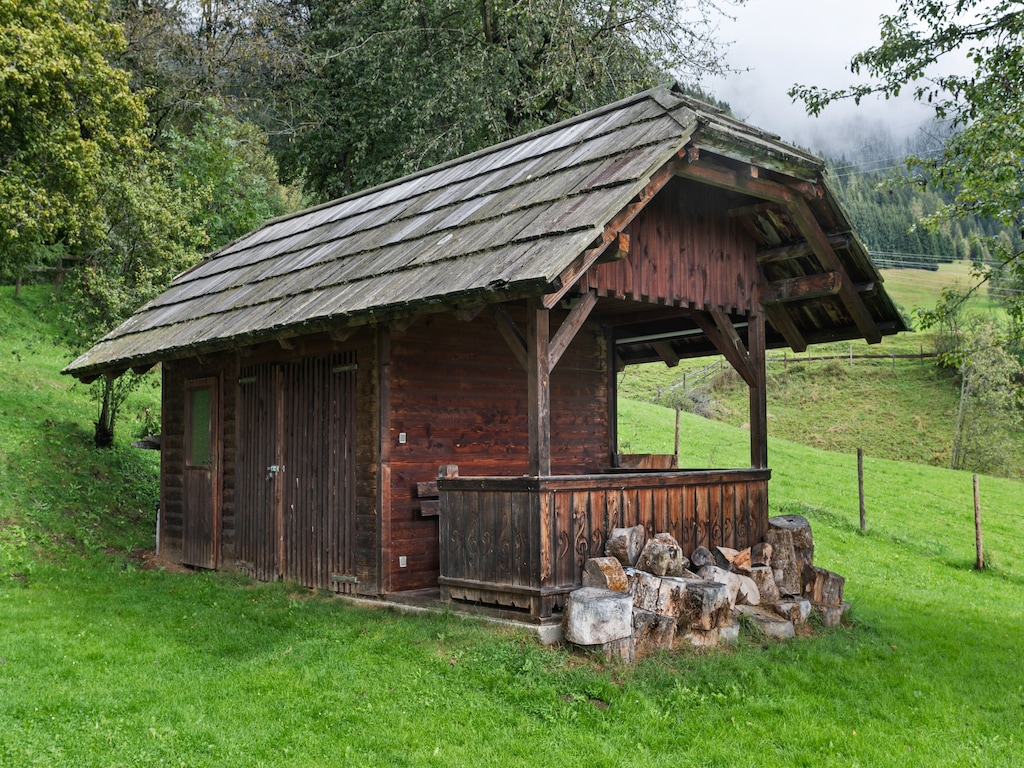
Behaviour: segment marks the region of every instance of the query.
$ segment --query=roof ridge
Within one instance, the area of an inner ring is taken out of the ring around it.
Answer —
[[[660,92],[669,93],[671,87],[667,84],[661,84],[608,104],[486,147],[475,151],[376,185],[352,192],[344,196],[268,220],[256,232],[269,226],[301,216],[311,214],[355,199],[382,191],[424,176],[443,171],[524,142],[552,133],[642,100],[649,97],[665,110],[671,109],[656,95]],[[233,241],[209,255],[217,254],[237,241]],[[254,233],[249,231],[244,237]],[[672,87],[678,85],[673,82]]]

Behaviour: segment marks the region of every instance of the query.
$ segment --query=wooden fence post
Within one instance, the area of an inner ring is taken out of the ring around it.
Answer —
[[[676,405],[675,412],[675,425],[674,448],[674,453],[676,460],[677,468],[679,465],[680,439],[680,407]]]
[[[862,533],[866,531],[866,512],[864,486],[863,453],[863,449],[858,448],[857,453],[858,479],[859,501],[860,529]]]
[[[984,562],[980,505],[979,482],[977,473],[973,477],[974,503],[975,531],[976,531],[976,569],[981,570],[985,569]]]

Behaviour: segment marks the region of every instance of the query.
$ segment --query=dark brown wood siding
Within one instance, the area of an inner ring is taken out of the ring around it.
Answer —
[[[624,230],[629,239],[628,255],[620,260],[599,265],[585,274],[580,282],[580,290],[593,289],[603,296],[700,309],[719,309],[744,315],[754,308],[758,279],[755,244],[730,215],[727,192],[675,179]]]
[[[434,479],[441,464],[457,464],[461,474],[515,476],[528,472],[526,374],[485,312],[470,322],[461,322],[448,313],[417,320],[405,333],[391,333],[390,397],[391,407],[389,444],[391,477],[390,530],[387,557],[392,592],[436,586],[439,569],[438,520],[421,514],[415,484]],[[609,465],[610,443],[607,391],[606,350],[602,329],[594,324],[585,325],[552,373],[552,471],[556,474],[578,474]],[[525,313],[512,310],[513,320],[525,328]],[[564,315],[552,313],[552,330],[556,329]],[[406,557],[406,567],[399,566],[399,557]]]

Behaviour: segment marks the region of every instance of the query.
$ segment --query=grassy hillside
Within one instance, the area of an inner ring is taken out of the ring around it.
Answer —
[[[830,451],[853,453],[860,447],[871,456],[938,466],[949,466],[958,406],[959,386],[951,371],[938,368],[933,359],[903,359],[898,356],[934,351],[931,333],[903,333],[874,345],[858,342],[811,346],[807,353],[798,355],[780,350],[768,353],[768,434]],[[910,311],[918,307],[933,307],[943,286],[971,283],[968,264],[942,264],[938,272],[919,270],[884,270],[886,287],[901,306]],[[620,376],[619,391],[624,398],[662,404],[673,404],[671,389],[715,358],[703,358],[670,369],[660,363],[629,368]],[[748,422],[748,389],[728,367],[715,379],[709,408],[712,418],[739,427]],[[1024,476],[1024,434],[999,435],[1013,455],[1012,463]],[[982,294],[971,301],[973,311],[1001,313],[1000,308]],[[861,355],[877,355],[882,359],[860,359]]]
[[[654,763],[711,766],[1013,766],[1024,750],[1024,567],[1016,553],[1024,532],[1020,482],[981,479],[989,571],[974,572],[970,475],[869,457],[866,463],[868,533],[858,533],[855,458],[772,438],[771,510],[806,514],[816,535],[816,562],[846,576],[852,625],[781,644],[763,643],[748,633],[732,651],[664,653],[628,668],[539,647],[521,634],[448,615],[412,616],[364,608],[285,584],[257,584],[230,574],[176,573],[150,568],[138,548],[152,545],[156,470],[152,454],[125,447],[127,430],[112,451],[90,448],[92,406],[85,391],[57,373],[68,355],[51,341],[48,295],[39,292],[16,304],[0,290],[0,628],[0,766],[593,766],[646,766]],[[684,463],[722,466],[746,463],[747,433],[726,424],[684,416]],[[671,450],[673,412],[627,401],[621,409],[636,450]]]

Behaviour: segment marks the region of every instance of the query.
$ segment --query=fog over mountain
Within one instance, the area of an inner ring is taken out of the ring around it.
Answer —
[[[830,156],[858,154],[864,137],[888,135],[898,144],[917,135],[932,119],[932,110],[906,96],[889,100],[870,98],[856,105],[851,102],[832,104],[817,118],[808,117],[801,102],[795,104],[786,92],[795,84],[840,88],[858,81],[848,68],[853,55],[879,43],[879,16],[896,12],[896,0],[785,0],[749,0],[743,5],[730,8],[735,20],[722,20],[719,38],[731,42],[727,55],[728,65],[738,72],[728,77],[706,81],[702,86],[718,99],[728,102],[738,118],[781,136],[785,140]]]

